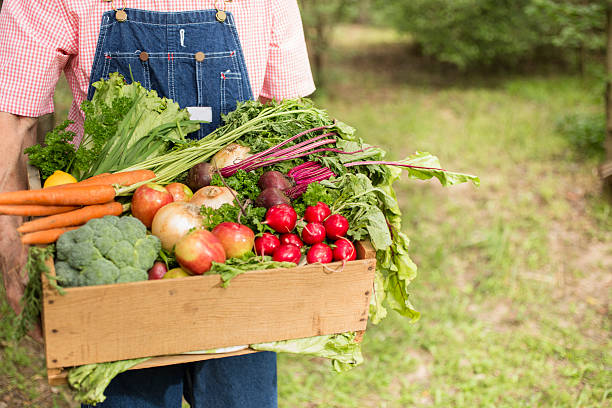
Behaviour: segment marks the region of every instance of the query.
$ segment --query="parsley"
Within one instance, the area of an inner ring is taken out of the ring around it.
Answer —
[[[74,146],[71,142],[75,136],[74,132],[65,130],[73,121],[66,120],[51,131],[45,135],[45,145],[34,145],[25,149],[24,153],[28,155],[29,163],[40,170],[42,178],[45,179],[51,175],[55,170],[63,170],[69,172],[71,164],[74,160],[76,155]]]
[[[265,231],[274,232],[267,226],[262,224],[263,219],[264,221],[267,209],[262,207],[255,207],[251,205],[247,205],[244,210],[244,214],[241,214],[240,209],[236,206],[228,204],[224,204],[218,209],[213,209],[203,206],[201,208],[200,212],[204,219],[203,222],[203,226],[207,229],[211,229],[223,222],[238,222],[247,226],[253,230],[257,234]]]
[[[233,175],[222,180],[220,174],[214,174],[211,181],[210,185],[217,186],[226,186],[237,192],[241,201],[248,199],[254,201],[260,193],[261,191],[257,185],[259,178],[263,172],[262,168],[257,170],[249,172],[243,170],[239,170]]]

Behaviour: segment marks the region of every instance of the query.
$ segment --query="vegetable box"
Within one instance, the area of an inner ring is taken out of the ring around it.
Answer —
[[[53,385],[65,382],[68,368],[86,364],[153,356],[153,358],[132,368],[137,369],[251,353],[256,351],[246,348],[227,353],[197,354],[193,352],[266,342],[301,338],[352,331],[362,331],[366,329],[376,263],[375,252],[369,242],[360,242],[356,245],[358,256],[355,261],[246,272],[232,279],[228,287],[222,287],[219,275],[209,275],[163,280],[156,280],[97,286],[66,288],[64,296],[51,286],[43,273],[43,313],[42,318],[49,383]],[[53,263],[50,259],[47,264],[54,275]]]

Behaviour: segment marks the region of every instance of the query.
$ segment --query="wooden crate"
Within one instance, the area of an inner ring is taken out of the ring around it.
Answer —
[[[226,289],[222,287],[220,277],[216,275],[72,288],[66,289],[65,295],[60,295],[43,276],[43,328],[49,383],[53,385],[65,382],[66,369],[74,366],[142,357],[155,357],[133,368],[135,369],[167,365],[250,353],[255,351],[248,349],[222,354],[180,354],[188,352],[354,331],[364,331],[366,327],[376,262],[375,252],[369,243],[361,242],[356,245],[359,259],[345,264],[339,263],[247,272],[234,278]],[[49,260],[49,265],[53,271],[53,263]]]

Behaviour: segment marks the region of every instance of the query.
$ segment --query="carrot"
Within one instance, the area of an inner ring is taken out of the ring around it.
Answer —
[[[135,171],[120,172],[111,174],[94,176],[77,183],[77,185],[100,184],[106,184],[110,185],[115,184],[126,186],[153,179],[156,177],[154,172],[150,170],[133,170]]]
[[[78,209],[78,206],[61,206],[39,205],[0,205],[0,214],[10,215],[27,216],[44,216],[58,214]]]
[[[77,225],[79,226],[74,226],[38,231],[26,234],[21,237],[21,242],[25,245],[47,244],[55,242],[64,232],[75,229],[80,227],[82,225]]]
[[[89,220],[95,218],[100,218],[106,215],[121,215],[123,211],[122,205],[116,201],[104,204],[87,206],[70,212],[49,216],[24,223],[16,230],[21,233],[25,233],[50,229],[84,224]]]
[[[85,185],[66,188],[53,188],[30,190],[13,191],[0,193],[0,204],[26,204],[49,205],[86,205],[107,203],[115,198],[116,193],[114,188],[109,185]]]

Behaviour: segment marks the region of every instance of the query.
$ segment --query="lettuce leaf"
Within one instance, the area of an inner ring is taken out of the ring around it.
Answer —
[[[363,357],[361,351],[361,343],[356,341],[357,333],[352,332],[345,333],[312,337],[299,339],[253,344],[250,347],[255,350],[266,351],[283,352],[308,355],[326,358],[331,360],[333,369],[338,372],[341,372],[349,370],[363,362]]]

